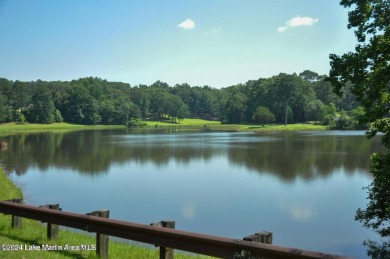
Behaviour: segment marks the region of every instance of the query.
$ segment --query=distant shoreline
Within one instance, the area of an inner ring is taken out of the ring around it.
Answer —
[[[218,131],[249,131],[253,132],[264,131],[293,131],[316,130],[329,130],[328,126],[316,125],[312,123],[305,123],[289,124],[286,126],[283,124],[258,125],[254,124],[222,124],[217,121],[209,121],[198,119],[185,119],[179,124],[175,123],[152,121],[146,121],[147,126],[139,127],[139,129],[168,128],[175,128],[203,130]],[[8,135],[18,133],[33,133],[56,132],[64,132],[86,130],[94,130],[127,129],[128,127],[121,125],[82,125],[66,123],[38,124],[24,123],[26,124],[8,123],[0,124],[0,135]]]

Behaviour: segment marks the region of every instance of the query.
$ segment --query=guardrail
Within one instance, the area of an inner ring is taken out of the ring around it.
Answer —
[[[249,236],[241,240],[184,231],[162,227],[164,224],[157,224],[146,225],[99,217],[99,212],[89,213],[89,215],[80,214],[58,210],[59,207],[52,208],[48,205],[39,207],[29,205],[19,204],[20,200],[15,200],[11,201],[0,201],[0,213],[13,215],[12,225],[19,228],[21,223],[20,217],[36,220],[48,223],[48,238],[56,225],[65,226],[90,232],[94,232],[98,235],[103,235],[112,236],[155,245],[163,248],[165,252],[160,252],[160,258],[169,258],[174,253],[168,252],[165,247],[206,255],[222,258],[230,258],[234,259],[249,258],[284,258],[288,259],[299,258],[326,258],[333,259],[346,257],[304,250],[261,243],[257,242],[256,239],[260,239],[260,241],[272,241],[272,237],[266,234],[263,236],[259,235]],[[104,247],[103,251],[96,250],[101,257],[107,258],[108,238],[100,238],[96,239],[104,240],[102,244],[96,244]]]

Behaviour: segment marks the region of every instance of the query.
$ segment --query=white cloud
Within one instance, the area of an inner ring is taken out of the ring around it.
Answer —
[[[186,20],[182,22],[179,25],[178,23],[178,27],[186,30],[190,29],[194,29],[195,27],[195,23],[194,21],[190,19],[186,19]]]
[[[194,219],[196,215],[196,212],[194,206],[192,205],[187,204],[182,207],[182,213],[184,218],[190,221]]]
[[[291,27],[306,26],[311,26],[318,22],[319,20],[318,18],[314,18],[308,17],[306,16],[302,17],[298,15],[298,16],[292,18],[286,22],[284,26],[278,28],[279,33],[280,32],[283,32],[287,30],[287,29]]]
[[[306,206],[298,206],[296,207],[291,207],[290,210],[290,214],[293,219],[297,221],[305,221],[309,220],[314,216],[314,212],[313,211],[310,207]]]
[[[281,208],[289,217],[295,221],[308,221],[312,219],[317,215],[316,210],[309,205],[307,204],[303,204],[285,203],[289,201],[283,201],[281,205]]]

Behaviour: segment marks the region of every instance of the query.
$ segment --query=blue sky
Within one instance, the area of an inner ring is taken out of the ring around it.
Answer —
[[[207,85],[218,88],[276,75],[281,72],[290,73],[299,73],[307,69],[323,74],[329,73],[329,53],[341,54],[353,50],[356,42],[353,31],[347,29],[347,10],[343,9],[337,0],[213,0],[204,1],[198,0],[131,1],[67,0],[60,1],[46,0],[0,0],[0,76],[12,80],[30,81],[40,79],[49,81],[54,80],[66,81],[89,76],[99,77],[111,81],[119,81],[129,83],[133,86],[140,84],[149,85],[158,80],[166,82],[172,86],[179,83],[187,83],[193,86]]]

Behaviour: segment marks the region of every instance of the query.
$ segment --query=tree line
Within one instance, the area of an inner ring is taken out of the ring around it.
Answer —
[[[296,123],[308,121],[318,122],[336,128],[360,128],[358,120],[364,112],[351,92],[351,85],[347,83],[341,98],[334,94],[330,83],[325,80],[326,76],[306,70],[299,74],[289,74],[281,73],[273,77],[254,80],[220,89],[213,88],[208,86],[191,86],[186,83],[170,86],[166,83],[158,81],[150,85],[138,85],[133,87],[126,83],[109,81],[94,77],[81,78],[73,81],[44,81],[40,80],[28,82],[12,81],[0,77],[0,122],[21,122],[42,123],[65,122],[89,125],[94,124],[105,124],[134,125],[143,119],[166,120],[178,123],[183,119],[188,117],[212,120],[219,120],[223,123],[258,123],[262,124],[273,123]]]

